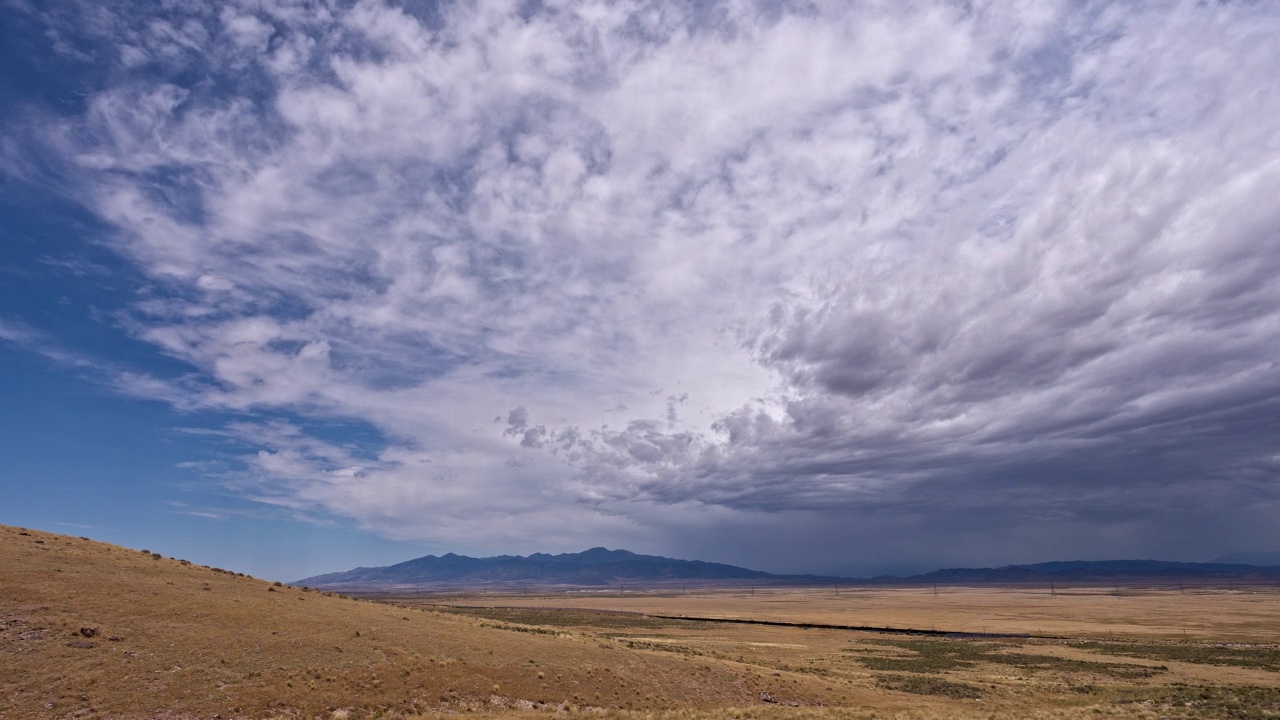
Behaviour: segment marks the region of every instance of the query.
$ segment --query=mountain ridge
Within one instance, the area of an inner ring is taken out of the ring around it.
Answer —
[[[1222,563],[1243,564],[1265,566],[1280,566],[1280,551],[1243,551],[1230,553],[1214,558],[1210,563]]]
[[[655,584],[702,582],[796,585],[866,585],[946,583],[957,584],[997,584],[1059,582],[1099,583],[1123,580],[1242,581],[1265,582],[1280,581],[1280,566],[1264,566],[1241,563],[1198,563],[1144,559],[1091,561],[1085,560],[1054,561],[987,568],[945,568],[917,575],[859,578],[796,574],[775,574],[722,563],[678,559],[596,547],[579,553],[508,555],[478,558],[451,553],[423,556],[385,567],[362,567],[304,578],[294,584],[321,587],[467,587],[523,585],[527,584],[596,587],[618,583]]]
[[[901,579],[918,582],[938,582],[962,580],[968,582],[990,581],[995,582],[1074,580],[1098,582],[1109,579],[1137,578],[1142,579],[1226,579],[1275,576],[1280,579],[1280,567],[1233,563],[1205,563],[1136,559],[1130,560],[1078,561],[1053,561],[1031,564],[1001,566],[996,568],[954,568],[942,569]]]
[[[306,578],[295,583],[321,587],[325,586],[371,584],[421,585],[538,583],[597,586],[621,580],[645,581],[712,580],[762,580],[787,577],[725,564],[693,560],[682,560],[597,547],[578,553],[547,554],[535,553],[528,556],[503,555],[485,558],[477,558],[449,553],[440,556],[428,555],[384,567],[360,568]]]

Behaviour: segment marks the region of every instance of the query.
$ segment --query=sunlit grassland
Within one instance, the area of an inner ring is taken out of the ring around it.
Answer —
[[[1071,623],[1100,623],[1096,608],[1087,602],[1075,608],[1060,605],[1058,622],[1075,630],[1071,636],[982,638],[891,634],[669,620],[619,612],[624,607],[647,607],[656,614],[672,614],[675,605],[764,613],[766,592],[752,595],[721,592],[699,597],[663,595],[584,599],[560,596],[452,597],[450,611],[506,625],[522,623],[531,629],[569,621],[575,627],[590,627],[590,612],[574,605],[614,604],[598,621],[601,631],[639,651],[688,655],[698,662],[727,662],[740,668],[741,675],[781,683],[804,676],[821,680],[841,695],[838,707],[856,710],[885,710],[940,717],[1097,717],[1280,717],[1280,647],[1264,639],[1223,641],[1164,636],[1152,628],[1163,628],[1169,619],[1153,618],[1119,637],[1109,631],[1092,638]],[[839,607],[834,598],[810,597],[807,612],[790,611],[790,621],[861,624],[866,617]],[[1209,624],[1219,622],[1234,636],[1240,621],[1225,614],[1241,599],[1236,593],[1204,591],[1194,596]],[[984,590],[955,590],[968,596],[966,607],[1002,608],[1009,615],[1025,593]],[[932,616],[927,627],[947,628],[979,619],[953,611]],[[876,592],[879,603],[921,597],[923,591],[908,589]],[[776,593],[795,602],[815,593],[790,590]],[[1254,593],[1272,608],[1280,601],[1276,594]],[[888,703],[914,697],[905,709]],[[536,606],[559,601],[565,609]],[[824,709],[834,717],[846,710]]]
[[[408,603],[594,609],[660,615],[941,630],[970,633],[1024,634],[1086,639],[1150,639],[1280,643],[1280,587],[1269,585],[1226,587],[1187,586],[1181,589],[1177,582],[1139,583],[1077,587],[1023,586],[997,587],[941,587],[743,588],[681,592],[605,589],[594,591],[405,596],[400,601]]]

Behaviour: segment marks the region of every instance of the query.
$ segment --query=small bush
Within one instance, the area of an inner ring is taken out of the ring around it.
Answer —
[[[975,686],[964,683],[953,682],[930,676],[886,675],[877,677],[877,684],[887,689],[897,691],[923,695],[934,695],[960,699],[980,699],[980,690]]]

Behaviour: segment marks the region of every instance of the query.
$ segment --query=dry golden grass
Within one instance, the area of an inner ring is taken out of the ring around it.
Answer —
[[[673,592],[577,592],[537,595],[485,595],[436,597],[429,602],[486,605],[517,605],[535,607],[568,607],[639,612],[647,614],[746,619],[859,626],[934,629],[958,632],[1050,635],[1083,638],[1178,639],[1256,642],[1280,642],[1280,587],[1252,586],[1238,590],[1121,588],[1118,596],[1112,587],[1060,588],[1053,595],[1047,588],[940,588],[924,587],[855,589],[774,589],[702,591],[686,595]]]
[[[111,717],[316,717],[349,708],[357,718],[381,709],[399,712],[566,703],[585,707],[706,708],[751,702],[753,695],[730,669],[718,666],[710,672],[692,672],[689,659],[679,655],[635,652],[619,642],[587,633],[527,633],[492,627],[492,622],[309,592],[82,539],[0,526],[0,718]],[[816,683],[804,683],[789,693],[809,703],[825,699]],[[81,627],[97,628],[93,638],[80,635]]]
[[[540,608],[472,610],[407,606],[431,598],[354,600],[286,587],[91,541],[0,526],[0,718],[404,718],[450,714],[540,718],[552,713],[660,720],[695,718],[881,718],[1280,717],[1280,650],[1266,644],[1174,641],[1164,637],[1184,611],[1175,602],[1162,620],[1136,609],[1109,611],[1104,598],[1081,599],[1081,613],[1022,608],[1033,599],[993,592],[954,596],[949,606],[915,591],[879,591],[859,598],[826,598],[819,592],[580,598],[574,603],[643,609],[660,614],[744,615],[855,624],[842,603],[860,602],[886,623],[949,626],[987,612],[1008,624],[1051,619],[1082,633],[1121,618],[1142,631],[1064,641],[982,641],[657,619],[640,615]],[[1253,604],[1226,593],[1201,597],[1201,633],[1275,638],[1275,594]],[[561,596],[466,598],[466,604],[568,605]]]

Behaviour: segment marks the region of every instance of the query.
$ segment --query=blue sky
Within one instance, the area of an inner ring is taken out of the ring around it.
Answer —
[[[1189,560],[1280,547],[1275,427],[1280,403],[1280,210],[1273,198],[1280,175],[1279,13],[1266,3],[545,3],[250,2],[161,4],[0,1],[0,353],[3,359],[2,522],[80,534],[284,579],[433,552],[485,554],[571,551],[601,545],[780,570],[859,574],[1071,558],[1154,557]]]

